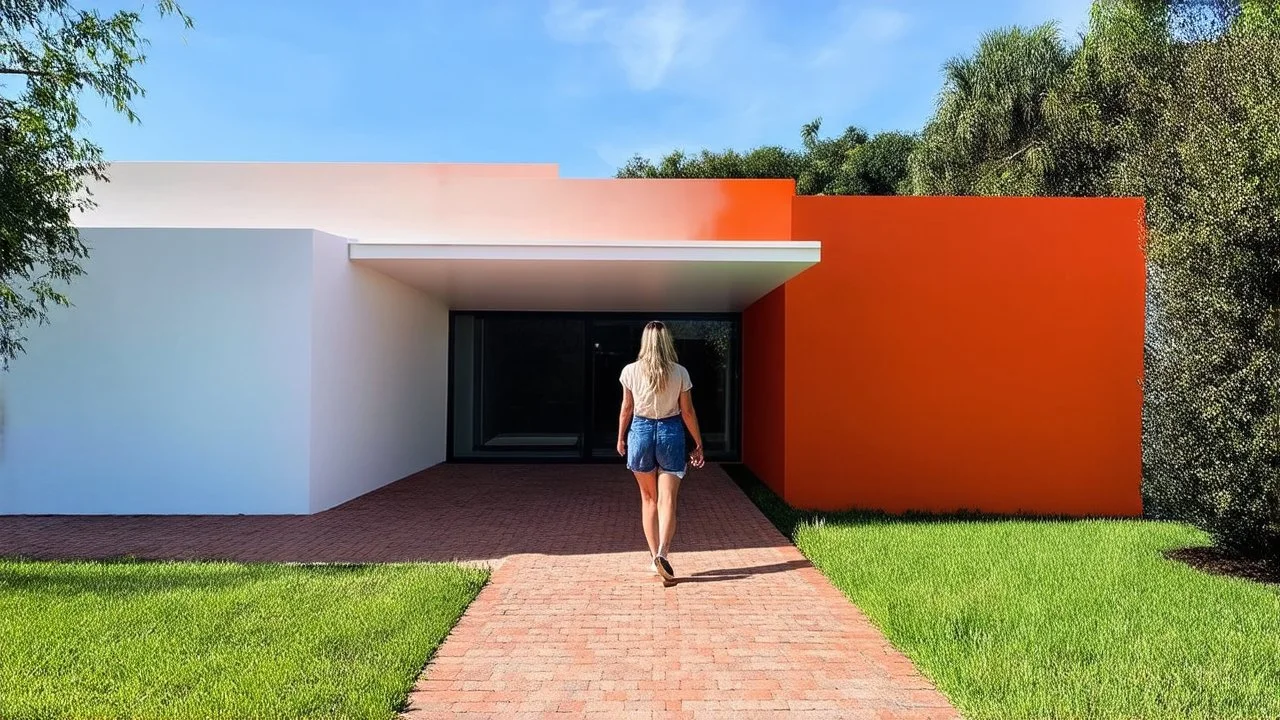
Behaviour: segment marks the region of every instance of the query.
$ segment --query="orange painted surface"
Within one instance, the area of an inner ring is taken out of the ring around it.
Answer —
[[[1140,451],[1144,316],[1143,203],[1134,199],[800,197],[794,201],[793,238],[822,241],[822,262],[785,285],[785,500],[802,508],[1014,512],[1085,515],[1135,515],[1140,513]],[[749,449],[774,473],[771,456]],[[747,425],[770,421],[746,415]],[[768,435],[756,428],[747,437]]]
[[[779,288],[755,303],[743,313],[742,320],[742,461],[779,496],[785,497],[785,442],[786,378],[784,337],[786,305],[786,286]]]

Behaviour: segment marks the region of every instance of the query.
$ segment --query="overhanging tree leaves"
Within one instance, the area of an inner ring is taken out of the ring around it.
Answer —
[[[189,28],[192,23],[174,0],[156,0],[139,11],[128,10],[106,13],[98,9],[79,9],[69,0],[0,0],[0,363],[5,365],[23,350],[25,327],[47,321],[50,307],[69,304],[63,288],[84,272],[81,263],[89,254],[71,220],[74,213],[92,204],[85,187],[88,181],[105,179],[102,149],[83,135],[84,117],[79,103],[87,95],[97,95],[117,112],[136,122],[132,102],[144,92],[132,73],[145,60],[146,39],[140,34],[144,11],[157,16],[175,16]]]

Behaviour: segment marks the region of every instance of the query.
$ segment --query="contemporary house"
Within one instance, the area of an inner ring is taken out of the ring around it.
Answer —
[[[1142,200],[1138,199],[796,197],[792,181],[565,180],[552,165],[121,163],[111,166],[112,182],[93,188],[99,206],[77,219],[93,256],[70,292],[74,305],[28,333],[28,350],[0,380],[0,514],[317,513],[440,462],[614,462],[619,368],[634,357],[644,321],[665,318],[676,332],[712,460],[742,461],[795,507],[1129,515],[1139,513],[1144,291]]]

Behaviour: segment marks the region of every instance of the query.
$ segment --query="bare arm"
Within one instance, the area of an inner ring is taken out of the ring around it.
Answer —
[[[617,448],[620,455],[626,456],[626,438],[631,422],[634,410],[634,398],[630,389],[624,387],[623,392],[623,396],[619,418],[619,423]]]
[[[703,443],[696,414],[691,397],[691,392],[687,390],[680,393],[680,409],[683,420],[696,445],[691,454],[695,467],[701,467],[703,460]]]

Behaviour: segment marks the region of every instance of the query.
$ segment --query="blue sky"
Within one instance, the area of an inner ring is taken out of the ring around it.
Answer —
[[[142,126],[130,126],[91,105],[92,133],[113,160],[386,161],[427,162],[555,162],[568,177],[607,177],[633,153],[655,156],[676,147],[749,148],[764,144],[797,145],[800,125],[820,115],[829,134],[854,123],[869,130],[918,128],[931,113],[944,59],[971,50],[984,30],[1057,19],[1072,38],[1086,22],[1090,0],[379,0],[363,3],[347,0],[182,0],[197,26],[186,33],[174,22],[151,22],[149,61],[139,74],[149,93],[138,105]]]

